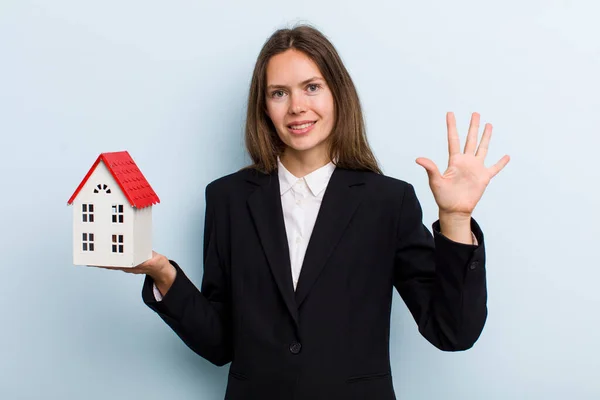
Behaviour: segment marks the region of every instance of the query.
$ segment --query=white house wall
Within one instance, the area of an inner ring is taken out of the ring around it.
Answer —
[[[73,202],[73,260],[75,265],[116,266],[134,266],[134,249],[133,245],[134,211],[114,179],[101,160]],[[82,221],[82,204],[94,204],[94,223]],[[94,233],[94,251],[83,251],[82,241],[83,233]],[[123,253],[112,253],[112,235],[123,235]],[[113,214],[112,205],[123,205],[123,223],[112,223]],[[103,190],[99,190],[99,193],[93,193],[98,184],[102,185],[106,184],[112,193],[108,194]]]
[[[137,265],[151,258],[152,254],[152,206],[141,209],[134,209],[134,265]]]

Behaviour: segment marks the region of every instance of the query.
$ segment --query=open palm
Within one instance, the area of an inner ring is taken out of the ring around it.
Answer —
[[[457,133],[455,116],[452,112],[448,112],[446,118],[448,133],[448,144],[449,156],[448,167],[442,175],[435,163],[429,159],[421,157],[415,161],[426,170],[429,178],[429,184],[437,204],[441,213],[470,216],[483,194],[491,179],[503,169],[511,158],[507,154],[495,164],[489,168],[484,165],[492,132],[492,125],[486,123],[479,147],[477,145],[480,117],[479,113],[473,113],[471,119],[463,154],[460,150],[460,141]]]

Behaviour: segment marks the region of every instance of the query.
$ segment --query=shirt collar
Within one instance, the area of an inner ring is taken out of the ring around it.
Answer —
[[[280,195],[282,195],[288,191],[299,179],[303,179],[306,183],[309,189],[314,196],[318,196],[326,188],[331,177],[335,169],[335,165],[332,161],[302,178],[297,177],[287,170],[278,157],[277,159],[278,165],[278,175],[280,183]]]

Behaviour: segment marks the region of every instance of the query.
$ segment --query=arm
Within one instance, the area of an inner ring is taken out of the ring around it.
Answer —
[[[476,238],[471,230],[471,215],[459,216],[450,215],[440,211],[439,215],[440,233],[454,242],[466,244],[476,244],[477,242]]]
[[[402,201],[396,248],[394,284],[406,304],[417,324],[420,332],[428,341],[441,350],[450,351],[465,350],[473,346],[481,333],[487,316],[487,300],[484,239],[483,234],[475,220],[470,219],[470,225],[463,234],[470,236],[469,230],[473,232],[478,242],[477,246],[455,242],[440,233],[440,220],[433,224],[433,236],[422,223],[422,211],[412,185],[407,185]]]
[[[216,236],[215,206],[216,200],[209,185],[206,189],[206,212],[204,232],[204,272],[201,292],[196,288],[176,262],[170,261],[175,271],[174,280],[168,289],[164,291],[159,281],[156,285],[164,295],[161,301],[157,301],[153,292],[154,279],[147,275],[142,292],[143,301],[159,315],[188,346],[199,355],[216,365],[224,365],[231,361],[231,322],[229,302],[229,278],[221,263],[217,249]]]
[[[153,281],[152,288],[155,300],[158,301],[162,301],[163,294],[166,294],[172,285],[176,277],[177,271],[175,267],[174,267],[165,256],[165,266],[161,268],[159,274],[149,274]]]

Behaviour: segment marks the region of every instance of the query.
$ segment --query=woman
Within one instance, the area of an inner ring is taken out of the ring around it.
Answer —
[[[367,142],[359,100],[351,78],[333,46],[321,33],[307,25],[275,32],[263,47],[256,64],[250,89],[246,127],[246,144],[254,164],[207,185],[204,248],[204,271],[201,292],[190,282],[176,262],[156,253],[146,262],[125,272],[146,274],[142,298],[195,352],[216,365],[231,363],[225,399],[394,399],[389,356],[389,330],[393,287],[397,289],[412,314],[423,337],[443,351],[470,349],[481,333],[487,316],[484,242],[482,232],[471,215],[491,178],[509,162],[507,155],[491,168],[483,166],[492,129],[488,123],[477,148],[479,114],[473,114],[464,150],[461,154],[453,113],[447,113],[449,165],[443,176],[432,161],[421,157],[416,162],[426,169],[433,194],[439,208],[439,220],[433,224],[433,236],[422,223],[421,207],[410,184],[383,175]]]

